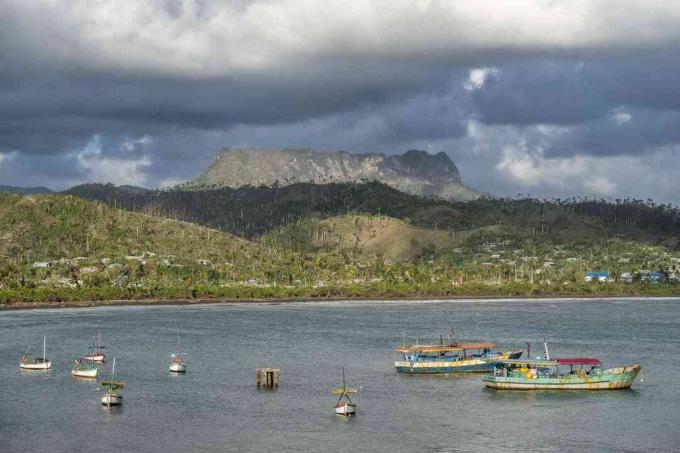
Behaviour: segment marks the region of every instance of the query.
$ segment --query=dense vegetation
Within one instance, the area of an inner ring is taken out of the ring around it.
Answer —
[[[282,187],[246,187],[199,191],[168,190],[162,191],[133,191],[111,185],[91,184],[74,187],[67,193],[104,202],[113,206],[154,215],[194,222],[214,227],[247,238],[257,237],[276,228],[309,218],[326,218],[351,213],[361,213],[398,218],[419,226],[456,231],[499,225],[513,229],[514,234],[562,243],[575,240],[600,241],[616,237],[663,244],[676,249],[680,244],[680,209],[669,205],[657,205],[649,200],[554,199],[548,200],[531,199],[484,198],[466,202],[453,202],[420,198],[405,194],[378,182],[368,182],[364,184],[298,184]]]
[[[360,184],[298,185],[281,188],[248,188],[207,191],[145,191],[101,185],[78,186],[69,192],[81,196],[0,194],[0,302],[37,301],[215,297],[236,298],[341,297],[415,297],[469,295],[675,294],[680,261],[677,245],[679,215],[676,208],[631,200],[510,200],[484,199],[463,203],[418,199],[377,183]],[[607,271],[616,282],[604,284],[584,282],[585,271]],[[665,282],[653,285],[640,280],[646,271],[662,271]],[[172,218],[194,221],[219,228],[213,229]],[[102,200],[108,204],[85,200],[79,196]],[[620,274],[630,274],[628,281],[619,278]]]

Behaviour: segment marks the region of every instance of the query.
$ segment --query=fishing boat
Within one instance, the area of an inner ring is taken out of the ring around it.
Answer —
[[[74,377],[94,379],[98,376],[98,370],[91,361],[86,361],[81,358],[77,358],[71,371],[71,373]]]
[[[102,363],[105,362],[105,355],[102,350],[103,346],[101,344],[101,335],[98,331],[97,340],[97,347],[94,346],[94,338],[93,341],[93,345],[92,349],[89,353],[82,357],[83,360],[98,362]]]
[[[171,362],[169,366],[170,372],[179,373],[186,373],[186,365],[182,356],[187,354],[180,352],[179,339],[179,334],[177,337],[177,351],[171,355]]]
[[[101,397],[101,404],[108,407],[121,405],[123,401],[123,397],[120,391],[124,386],[124,383],[119,381],[115,381],[115,358],[114,356],[113,363],[110,381],[103,381],[101,385],[108,388],[106,394]]]
[[[26,352],[22,355],[20,363],[20,368],[27,370],[47,370],[51,368],[51,362],[46,357],[46,338],[44,335],[43,340],[43,353],[42,357],[38,357],[31,354],[30,349],[30,345]]]
[[[540,358],[523,360],[519,359],[504,359],[495,364],[493,372],[481,378],[487,388],[502,390],[602,390],[625,389],[630,388],[641,369],[640,364],[634,364],[621,367],[604,369],[600,359],[588,357],[566,358],[551,359],[546,344],[546,357]]]
[[[452,341],[448,345],[443,345],[443,340],[440,336],[440,345],[431,344],[423,345],[405,345],[397,349],[403,356],[403,360],[394,362],[397,372],[415,374],[488,372],[492,370],[495,363],[502,359],[516,359],[522,356],[523,350],[500,352],[495,350],[496,344],[488,342],[462,342]]]
[[[334,412],[338,415],[348,416],[352,416],[356,414],[356,405],[350,400],[349,394],[357,393],[359,389],[355,388],[349,388],[346,386],[344,366],[342,370],[343,384],[341,388],[335,388],[332,390],[332,394],[340,396],[335,406]]]

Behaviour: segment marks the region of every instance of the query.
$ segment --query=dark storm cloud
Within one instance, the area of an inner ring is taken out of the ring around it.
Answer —
[[[194,176],[209,162],[216,151],[224,146],[303,147],[373,152],[398,152],[416,146],[436,151],[453,149],[470,171],[486,191],[544,183],[535,174],[556,163],[574,169],[579,156],[607,157],[652,155],[680,144],[680,32],[676,6],[663,2],[547,2],[527,0],[494,5],[493,14],[483,2],[394,2],[388,12],[379,2],[307,2],[304,8],[292,0],[214,2],[157,0],[112,3],[80,1],[44,3],[0,0],[0,12],[5,19],[0,35],[0,183],[16,182],[20,177],[41,179],[54,186],[100,178],[136,180],[152,186]],[[609,188],[605,168],[582,186]],[[488,169],[497,167],[506,172],[494,182]]]

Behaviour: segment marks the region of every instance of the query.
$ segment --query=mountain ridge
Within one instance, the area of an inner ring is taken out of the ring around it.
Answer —
[[[422,197],[464,201],[478,198],[480,194],[464,185],[459,170],[446,153],[442,152],[435,154],[413,149],[399,155],[387,155],[380,153],[354,154],[343,151],[318,151],[307,149],[277,149],[269,150],[253,148],[225,148],[218,153],[213,163],[196,179],[184,186],[186,188],[260,186],[283,186],[299,183],[309,183],[318,184],[377,181],[403,192]]]

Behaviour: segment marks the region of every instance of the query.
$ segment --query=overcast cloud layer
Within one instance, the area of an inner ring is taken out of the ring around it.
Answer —
[[[611,197],[633,196],[680,203],[680,99],[680,3],[667,1],[447,1],[177,0],[54,0],[48,1],[0,0],[0,184],[61,188],[87,181],[163,187],[197,176],[220,148],[247,146],[275,148],[299,147],[357,152],[399,153],[411,148],[447,152],[458,165],[468,186],[498,195],[525,193],[546,196],[593,195]]]

